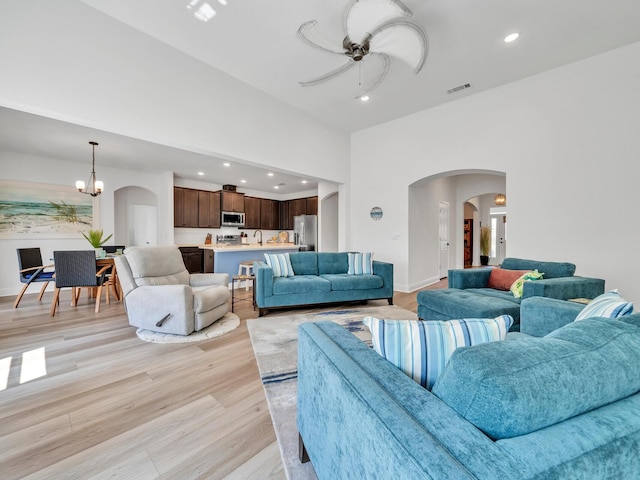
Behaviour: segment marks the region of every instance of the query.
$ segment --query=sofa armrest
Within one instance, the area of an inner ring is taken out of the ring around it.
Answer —
[[[602,279],[574,276],[549,279],[543,279],[535,281],[525,282],[523,288],[523,299],[535,296],[554,298],[562,300],[567,300],[573,298],[587,298],[591,299],[596,297],[604,292],[605,281]]]
[[[193,292],[190,286],[181,284],[171,285],[140,286],[129,292],[125,298],[126,311],[131,324],[141,328],[162,331],[160,327],[155,324],[167,316],[161,327],[169,328],[174,333],[187,335],[194,330]],[[178,333],[175,328],[179,329]]]
[[[273,295],[273,270],[264,261],[255,261],[254,264],[253,269],[255,277],[255,300],[258,307],[265,307],[264,299]]]
[[[555,330],[573,322],[580,311],[584,308],[584,304],[551,298],[543,297],[532,297],[524,299],[521,303],[520,316],[520,332],[537,337],[542,337]]]
[[[393,268],[393,264],[374,260],[373,262],[373,274],[382,277],[384,287],[390,287],[393,291],[393,283],[394,279]]]
[[[228,279],[229,275],[225,273],[206,273],[200,274],[196,273],[190,275],[190,286],[195,287],[210,286],[215,285],[228,286],[229,282]]]
[[[472,288],[483,288],[487,285],[491,271],[491,268],[478,268],[476,269],[453,269],[448,271],[448,287],[451,288],[463,289]]]

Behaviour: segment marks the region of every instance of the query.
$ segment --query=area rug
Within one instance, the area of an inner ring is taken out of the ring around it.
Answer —
[[[228,312],[225,316],[215,322],[211,325],[197,332],[187,335],[179,335],[152,331],[140,328],[135,332],[141,340],[153,343],[159,343],[163,344],[174,343],[185,343],[203,341],[218,337],[235,329],[240,325],[240,320],[238,316],[233,313]]]
[[[400,307],[384,305],[338,310],[330,310],[312,314],[296,314],[284,316],[271,316],[246,321],[260,373],[288,480],[312,480],[317,478],[310,461],[302,465],[298,458],[298,438],[296,422],[297,388],[297,326],[303,322],[332,321],[341,325],[370,346],[371,336],[368,330],[362,323],[362,318],[369,315],[387,319],[417,319],[416,314]]]

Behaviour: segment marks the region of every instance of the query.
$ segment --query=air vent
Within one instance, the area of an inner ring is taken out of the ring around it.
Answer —
[[[461,85],[460,85],[448,90],[447,91],[448,94],[451,94],[456,93],[462,91],[471,87],[472,86],[468,83],[465,84]]]
[[[236,187],[235,185],[231,185],[227,184],[228,185],[223,185],[223,190],[226,191],[232,192],[236,192]]]

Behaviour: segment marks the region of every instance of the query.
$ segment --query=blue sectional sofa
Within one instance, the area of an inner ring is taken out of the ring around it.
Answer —
[[[511,258],[505,258],[500,268],[508,270],[537,270],[545,275],[541,280],[524,282],[522,298],[515,298],[511,292],[487,287],[492,268],[454,269],[448,271],[448,289],[420,291],[417,295],[418,318],[428,320],[444,320],[466,318],[492,318],[502,314],[512,315],[514,322],[511,331],[518,331],[520,327],[520,300],[535,296],[555,298],[565,300],[572,298],[594,298],[604,292],[605,281],[602,279],[574,276],[576,268],[575,264],[564,262],[551,262]]]
[[[393,264],[373,260],[373,274],[355,275],[348,274],[348,252],[297,252],[288,254],[295,275],[288,277],[275,277],[272,268],[262,261],[254,262],[255,288],[255,301],[259,311],[259,316],[263,316],[271,308],[339,302],[379,299],[387,299],[390,305],[393,301]]]
[[[572,323],[541,338],[510,332],[506,340],[457,349],[431,391],[425,389],[339,325],[330,322],[308,323],[299,326],[298,401],[297,422],[301,440],[301,458],[309,457],[320,480],[351,478],[410,479],[585,479],[640,479],[640,314],[617,320],[594,318]]]

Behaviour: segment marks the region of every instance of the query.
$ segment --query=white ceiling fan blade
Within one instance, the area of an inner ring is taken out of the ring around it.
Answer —
[[[349,59],[347,62],[336,68],[319,77],[306,81],[299,82],[300,85],[305,87],[308,86],[314,86],[329,80],[345,72],[354,66],[355,64],[354,60]]]
[[[381,25],[394,19],[411,16],[411,12],[400,1],[394,0],[354,0],[351,5],[347,7],[343,20],[345,31],[352,43],[362,44],[370,33]]]
[[[382,26],[376,31],[372,33],[372,37],[370,41],[370,52],[383,53],[403,61],[413,68],[415,74],[419,73],[425,62],[428,49],[428,43],[426,35],[418,25],[406,20],[394,21]]]
[[[297,35],[301,40],[310,45],[317,48],[334,53],[344,55],[344,49],[339,46],[335,45],[322,36],[317,27],[317,20],[311,20],[301,25],[298,30]]]
[[[382,62],[380,67],[376,67],[379,71],[375,75],[373,80],[369,86],[363,85],[361,82],[361,92],[354,98],[359,99],[363,96],[371,92],[380,85],[388,73],[390,65],[390,58],[385,54],[371,53],[367,58],[367,60],[359,62],[359,67],[364,70],[369,70],[374,59],[378,59]]]

